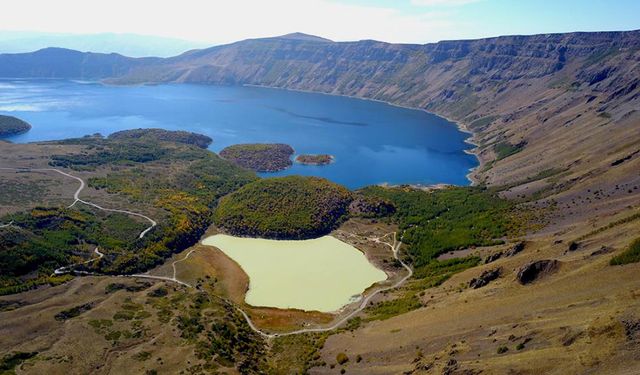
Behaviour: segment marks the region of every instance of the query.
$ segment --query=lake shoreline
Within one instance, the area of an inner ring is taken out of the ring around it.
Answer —
[[[400,108],[420,111],[442,118],[455,125],[460,131],[470,135],[464,142],[473,146],[475,146],[471,149],[463,151],[466,153],[475,156],[478,162],[478,166],[471,168],[465,177],[469,180],[471,186],[476,186],[480,184],[480,181],[476,175],[486,163],[480,157],[479,145],[474,138],[478,135],[470,130],[467,124],[450,119],[446,116],[431,112],[422,108],[414,107],[395,103],[378,99],[367,98],[350,95],[330,93],[318,91],[299,89],[295,89],[253,84],[242,84],[243,87],[250,87],[271,89],[306,93],[328,95],[375,102],[381,103]]]
[[[231,260],[236,263],[249,278],[249,283],[243,302],[255,308],[274,308],[284,310],[290,309],[333,314],[338,314],[345,308],[353,303],[352,297],[358,294],[360,300],[367,290],[376,285],[387,280],[389,276],[370,261],[362,251],[330,235],[307,240],[273,240],[261,238],[235,236],[219,233],[200,240],[201,245],[217,248]],[[323,270],[328,267],[322,267],[315,272],[302,266],[307,264],[326,265],[333,263],[331,277]],[[345,262],[350,262],[363,272],[359,278],[347,271],[352,268]],[[331,282],[338,275],[342,276],[337,285],[331,288]],[[316,290],[313,302],[302,297],[312,297],[308,290]],[[272,290],[289,291],[273,295]],[[281,280],[274,279],[273,274],[281,275]],[[315,299],[318,295],[322,297],[319,302]],[[283,263],[284,259],[288,259],[290,264]],[[322,247],[322,251],[312,247]],[[258,259],[261,255],[265,259]]]

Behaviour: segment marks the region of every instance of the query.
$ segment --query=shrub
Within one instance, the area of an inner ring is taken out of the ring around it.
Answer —
[[[349,360],[348,356],[344,353],[340,352],[336,357],[336,360],[338,364],[343,365],[349,361]]]
[[[511,144],[507,142],[500,142],[494,146],[494,151],[496,155],[496,160],[500,160],[506,158],[519,152],[523,150],[527,143],[526,141],[522,141],[517,144]]]
[[[631,244],[627,250],[611,259],[610,264],[613,265],[623,265],[627,264],[640,262],[640,237]]]

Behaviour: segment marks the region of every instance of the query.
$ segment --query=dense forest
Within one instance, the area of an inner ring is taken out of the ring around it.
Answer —
[[[290,176],[286,177],[263,179],[247,185],[237,191],[222,199],[215,213],[215,223],[229,232],[236,235],[281,239],[308,239],[327,234],[346,218],[352,197],[351,192],[345,188],[322,178],[312,177]]]
[[[259,172],[273,172],[283,170],[289,168],[292,164],[291,157],[295,151],[291,146],[284,144],[240,144],[227,147],[220,152],[220,156],[228,160],[232,161],[241,166]]]
[[[362,189],[359,193],[364,195],[382,198],[393,203],[396,209],[393,217],[398,223],[403,234],[402,240],[407,246],[407,251],[416,270],[415,275],[421,277],[421,269],[427,267],[440,255],[449,251],[462,249],[475,246],[485,246],[503,243],[503,237],[508,236],[511,226],[511,203],[498,197],[493,193],[478,187],[455,187],[431,191],[424,191],[407,188],[386,188],[374,186]]]
[[[207,148],[213,141],[213,139],[205,135],[184,131],[172,131],[155,128],[148,129],[138,129],[126,130],[113,133],[108,137],[111,139],[115,139],[119,140],[128,139],[148,139],[188,144],[197,146],[201,148]]]

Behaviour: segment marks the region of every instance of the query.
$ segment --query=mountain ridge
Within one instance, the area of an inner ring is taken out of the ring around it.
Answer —
[[[577,164],[590,160],[604,168],[607,163],[596,156],[605,152],[606,143],[594,143],[594,133],[613,131],[613,126],[625,128],[633,141],[640,139],[637,129],[633,126],[639,115],[634,109],[640,106],[640,30],[613,32],[580,32],[498,37],[424,44],[394,44],[376,41],[318,42],[317,37],[304,34],[289,34],[282,37],[253,39],[188,52],[169,58],[134,58],[60,50],[48,50],[27,54],[0,55],[0,76],[26,78],[62,78],[103,80],[112,84],[183,83],[226,85],[252,85],[335,94],[382,101],[428,111],[455,121],[472,132],[482,166],[473,173],[473,180],[491,185],[509,184],[527,179],[549,169],[576,169]],[[510,147],[518,153],[500,158],[495,145]],[[605,116],[610,119],[603,128],[600,123]],[[586,154],[579,160],[575,159],[576,152]],[[622,149],[614,157],[624,157]],[[549,142],[549,134],[554,134],[554,141]],[[616,129],[614,139],[622,134]]]

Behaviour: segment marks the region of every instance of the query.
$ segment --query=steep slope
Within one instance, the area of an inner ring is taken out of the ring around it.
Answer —
[[[279,37],[247,40],[227,45],[191,51],[169,59],[132,59],[117,55],[92,54],[60,49],[47,49],[30,54],[0,55],[0,76],[108,79],[112,83],[180,82],[231,85],[248,84],[353,96],[386,101],[400,105],[424,109],[457,121],[474,133],[477,152],[482,164],[472,177],[489,185],[513,185],[506,194],[511,197],[565,195],[566,205],[604,184],[608,186],[638,186],[640,178],[634,171],[640,170],[640,113],[640,31],[511,36],[465,41],[448,41],[424,45],[391,44],[369,40],[339,43],[303,34],[291,34]],[[626,206],[634,195],[624,195],[620,188],[610,193],[614,197],[600,213]],[[574,204],[578,212],[583,206]]]
[[[114,81],[122,83],[157,81],[239,85],[246,84],[330,93],[387,101],[395,104],[424,109],[455,120],[473,132],[482,164],[472,177],[491,185],[524,185],[506,194],[544,197],[573,189],[580,190],[569,195],[573,197],[605,182],[610,185],[638,185],[640,177],[631,171],[640,169],[640,156],[635,151],[640,150],[640,65],[640,31],[626,32],[578,33],[503,37],[465,41],[450,41],[424,45],[402,45],[371,41],[343,43],[282,38],[255,39],[191,52],[164,61],[159,65],[136,70]],[[619,208],[628,205],[629,196],[607,201]]]

